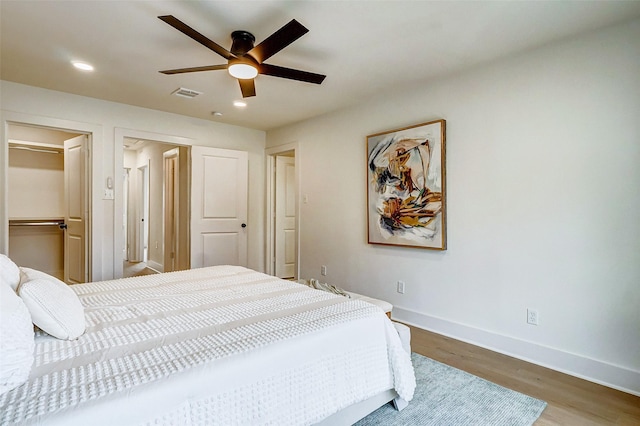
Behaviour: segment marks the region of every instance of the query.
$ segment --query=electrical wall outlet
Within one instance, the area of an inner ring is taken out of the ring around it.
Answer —
[[[322,265],[321,268],[321,274],[322,276],[326,276],[327,274],[327,267],[326,265]]]
[[[398,281],[397,284],[397,292],[401,294],[404,294],[405,292],[405,282],[403,281]]]
[[[538,315],[538,311],[533,309],[527,308],[527,323],[531,325],[538,325],[539,318]]]

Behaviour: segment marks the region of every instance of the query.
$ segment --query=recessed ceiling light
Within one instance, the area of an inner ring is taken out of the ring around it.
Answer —
[[[94,69],[95,68],[91,65],[87,63],[78,61],[72,61],[73,66],[78,69],[85,71],[93,71]]]
[[[237,100],[238,101],[234,101],[233,104],[235,107],[242,108],[247,106],[247,104],[246,102]]]

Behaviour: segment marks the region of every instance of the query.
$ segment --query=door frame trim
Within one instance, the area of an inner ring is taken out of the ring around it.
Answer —
[[[293,152],[293,156],[295,163],[295,171],[296,199],[295,204],[296,217],[295,221],[296,231],[296,254],[295,279],[300,279],[300,246],[300,234],[301,218],[300,209],[301,205],[300,200],[301,183],[300,148],[298,142],[293,142],[265,149],[266,163],[266,211],[265,218],[265,270],[267,274],[275,275],[275,251],[274,247],[275,239],[275,188],[276,184],[275,179],[275,157],[286,152]]]
[[[179,148],[174,148],[163,153],[163,222],[164,230],[163,237],[164,251],[163,272],[173,271],[178,270],[179,260],[181,255],[178,235],[179,229],[179,209],[177,205],[180,199],[179,182],[177,186],[175,181],[179,181],[180,172],[179,155]],[[171,229],[174,237],[170,240],[173,244],[174,256],[168,256],[167,249],[168,243],[167,230]],[[169,163],[173,163],[175,172],[170,182],[167,167]],[[167,198],[171,195],[171,207],[172,213],[171,223],[167,223],[169,204]],[[167,262],[173,262],[172,268],[167,268]],[[172,189],[172,193],[168,193],[169,185]]]
[[[9,248],[8,239],[8,203],[4,202],[8,194],[8,126],[14,124],[48,128],[82,134],[86,134],[88,138],[88,173],[90,180],[88,187],[89,197],[88,210],[88,225],[87,230],[89,234],[87,241],[89,245],[87,265],[88,270],[87,274],[89,281],[100,280],[103,275],[102,249],[104,216],[102,205],[102,196],[103,179],[99,179],[103,174],[102,160],[104,155],[103,150],[102,126],[98,124],[87,123],[4,110],[0,110],[1,119],[0,134],[0,140],[2,140],[2,149],[0,149],[0,160],[2,176],[2,183],[0,187],[0,200],[4,200],[0,209],[0,253],[8,253]]]
[[[174,145],[193,146],[193,139],[186,137],[157,133],[141,130],[130,129],[114,127],[114,150],[115,170],[120,172],[124,167],[124,138],[140,139]],[[115,233],[114,231],[113,258],[113,278],[121,278],[123,275],[123,263],[122,248],[124,243],[122,233],[117,231],[122,229],[122,221],[123,201],[122,194],[116,192],[113,216]],[[115,188],[121,188],[123,184],[122,179],[122,173],[116,171],[115,176],[116,181]]]

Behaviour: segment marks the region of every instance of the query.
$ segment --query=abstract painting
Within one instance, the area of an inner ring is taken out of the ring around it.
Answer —
[[[408,127],[367,136],[368,214],[368,242],[372,244],[396,245],[441,250],[446,250],[445,171],[445,120],[437,120]]]

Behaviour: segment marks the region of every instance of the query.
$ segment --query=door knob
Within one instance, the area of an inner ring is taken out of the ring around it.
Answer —
[[[244,223],[242,223],[241,226],[242,228],[246,228],[248,226]]]

